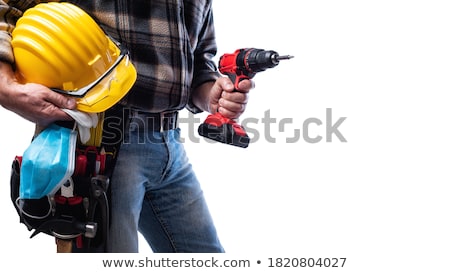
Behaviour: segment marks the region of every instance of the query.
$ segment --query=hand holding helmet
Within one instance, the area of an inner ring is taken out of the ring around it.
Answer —
[[[115,104],[125,96],[135,82],[137,75],[136,70],[129,60],[128,51],[108,37],[88,14],[73,4],[52,2],[37,5],[33,8],[27,10],[17,22],[16,27],[12,33],[12,45],[17,69],[16,74],[19,82],[40,84],[65,95],[75,98],[77,103],[76,108],[82,112],[96,113],[103,112]]]
[[[76,109],[76,99],[62,95],[52,91],[48,88],[41,84],[29,83],[24,84],[17,82],[14,72],[10,64],[0,62],[0,84],[1,88],[0,96],[0,100],[3,107],[16,113],[24,118],[41,126],[45,127],[51,123],[58,120],[71,120],[71,117],[62,111],[61,108],[72,109]]]

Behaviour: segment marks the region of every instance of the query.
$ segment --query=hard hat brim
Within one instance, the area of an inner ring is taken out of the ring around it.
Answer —
[[[136,81],[137,75],[136,69],[130,61],[128,55],[124,55],[126,56],[118,63],[116,67],[99,81],[82,97],[77,99],[77,109],[81,111],[95,113],[103,112],[105,111],[120,101],[129,91]]]

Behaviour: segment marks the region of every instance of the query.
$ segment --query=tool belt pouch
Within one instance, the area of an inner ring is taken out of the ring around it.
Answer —
[[[26,225],[29,231],[34,230],[32,237],[42,232],[60,239],[70,240],[75,239],[75,247],[83,251],[102,251],[107,237],[107,231],[109,224],[109,184],[116,154],[114,148],[87,146],[78,145],[76,150],[75,169],[73,176],[53,195],[37,199],[19,199],[21,157],[17,155],[12,164],[10,184],[11,194],[11,199],[20,217],[20,222]]]
[[[28,199],[20,198],[20,184],[22,156],[16,156],[12,163],[10,184],[11,194],[11,199],[22,223],[32,232],[31,238],[40,233],[44,233],[59,239],[75,241],[73,252],[105,252],[109,225],[109,184],[120,145],[87,146],[76,143],[75,164],[73,175],[53,194],[39,199]]]

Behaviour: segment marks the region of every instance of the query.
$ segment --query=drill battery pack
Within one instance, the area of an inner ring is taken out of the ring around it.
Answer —
[[[244,128],[233,120],[216,113],[208,116],[204,122],[198,128],[198,132],[201,136],[223,143],[232,145],[243,148],[247,148],[249,144],[250,140]]]

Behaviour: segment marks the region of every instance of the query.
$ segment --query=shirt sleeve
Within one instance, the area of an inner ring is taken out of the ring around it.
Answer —
[[[205,21],[204,25],[200,34],[198,38],[198,43],[195,51],[194,60],[194,71],[192,85],[192,90],[204,83],[211,81],[215,81],[220,75],[218,72],[217,67],[213,59],[217,52],[217,47],[215,37],[215,33],[213,17],[213,13],[211,8],[209,8]],[[192,103],[192,97],[190,97],[186,108],[193,113],[199,113],[203,111]]]
[[[0,0],[0,61],[11,63],[13,63],[14,59],[12,50],[11,45],[11,33],[14,28],[15,21],[17,20],[15,18],[19,12],[12,7],[11,7],[2,0]]]
[[[0,0],[0,61],[7,62],[13,64],[14,62],[14,58],[13,51],[11,46],[12,32],[18,19],[23,15],[23,11],[41,2],[40,0],[29,0],[13,1],[7,3],[3,0]]]

